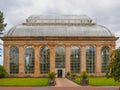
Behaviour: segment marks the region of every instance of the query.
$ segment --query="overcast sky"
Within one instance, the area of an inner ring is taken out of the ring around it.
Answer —
[[[94,19],[92,20],[98,24],[106,26],[109,29],[114,33],[115,33],[115,36],[119,37],[120,35],[120,0],[0,0],[0,11],[2,11],[4,13],[5,21],[7,24],[6,30],[8,30],[15,25],[19,24],[25,21],[25,19],[31,15],[35,15],[58,14],[67,14],[82,15],[87,15],[91,18]],[[120,46],[119,39],[117,42],[117,47]]]

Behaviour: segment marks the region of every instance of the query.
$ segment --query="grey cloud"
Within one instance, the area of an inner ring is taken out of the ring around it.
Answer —
[[[120,14],[119,9],[120,11],[120,1],[118,0],[99,0],[101,1],[95,0],[2,0],[0,3],[0,10],[4,12],[6,21],[7,21],[8,25],[6,29],[10,29],[13,26],[17,24],[19,24],[25,21],[26,18],[33,14],[67,14],[85,14],[89,16],[93,19],[94,22],[98,22],[96,23],[99,24],[103,25],[107,27],[113,32],[117,33],[119,32],[120,24],[120,17],[119,19]],[[120,35],[116,35],[119,36],[120,36]],[[119,40],[118,43],[120,42]]]

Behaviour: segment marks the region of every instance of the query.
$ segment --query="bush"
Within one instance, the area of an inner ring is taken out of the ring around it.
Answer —
[[[66,72],[68,73],[65,75],[70,76],[70,72]]]
[[[55,74],[56,76],[55,72],[52,72],[48,74],[48,76],[50,80],[54,80],[55,78]]]
[[[86,71],[83,71],[81,75],[81,79],[83,80],[87,80],[88,79],[88,75]]]
[[[80,85],[81,85],[85,86],[89,84],[88,75],[86,71],[83,71],[81,75]]]
[[[73,80],[75,80],[77,75],[75,73],[71,73],[71,80],[75,81]]]
[[[76,77],[77,75],[75,73],[71,73],[71,77]]]
[[[49,79],[48,84],[50,86],[54,86],[56,84],[55,77],[56,74],[53,72],[52,72],[48,74]]]
[[[6,72],[6,71],[3,66],[0,65],[0,78],[1,78],[5,77],[7,73]]]

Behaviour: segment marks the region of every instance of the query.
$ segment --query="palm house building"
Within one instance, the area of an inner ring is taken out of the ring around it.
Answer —
[[[7,32],[5,34],[3,38],[4,44],[4,66],[8,74],[8,76],[25,77],[29,76],[32,77],[40,77],[48,75],[49,72],[54,72],[56,73],[56,77],[65,77],[65,74],[68,72],[79,74],[83,71],[87,71],[90,75],[100,76],[105,75],[106,71],[107,68],[106,68],[110,61],[110,56],[111,52],[115,49],[115,42],[118,38],[119,37],[115,37],[111,31],[104,26],[100,25],[97,24],[92,22],[92,19],[85,15],[33,15],[29,17],[28,17],[25,22],[19,25],[17,25],[12,28]]]

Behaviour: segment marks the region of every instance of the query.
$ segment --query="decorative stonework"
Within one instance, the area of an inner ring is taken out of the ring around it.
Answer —
[[[70,48],[73,46],[79,46],[81,50],[81,71],[85,71],[86,69],[86,50],[87,46],[89,46],[90,45],[95,47],[96,51],[96,75],[104,75],[102,74],[101,73],[101,50],[102,46],[109,46],[111,50],[111,52],[114,50],[115,46],[114,41],[110,42],[112,41],[103,42],[97,41],[91,40],[93,41],[70,41],[72,42],[66,41],[62,41],[58,42],[54,41],[50,42],[51,41],[46,41],[40,42],[35,40],[35,41],[31,39],[31,41],[27,42],[29,41],[22,42],[18,40],[19,41],[8,41],[7,39],[3,39],[5,40],[4,47],[5,56],[4,59],[4,66],[8,73],[9,73],[9,56],[8,51],[10,47],[11,46],[15,45],[16,47],[16,44],[19,49],[19,70],[20,74],[16,76],[27,76],[24,72],[24,50],[26,46],[33,46],[35,51],[35,71],[34,69],[35,73],[34,74],[30,74],[30,76],[38,77],[41,76],[40,71],[40,67],[39,65],[40,61],[39,59],[40,51],[39,51],[41,46],[45,46],[44,45],[49,47],[50,49],[50,72],[54,72],[55,70],[55,47],[61,45],[65,47],[66,51],[66,70],[64,71],[69,72],[70,72]],[[27,38],[23,39],[25,40],[26,39],[27,41]]]

